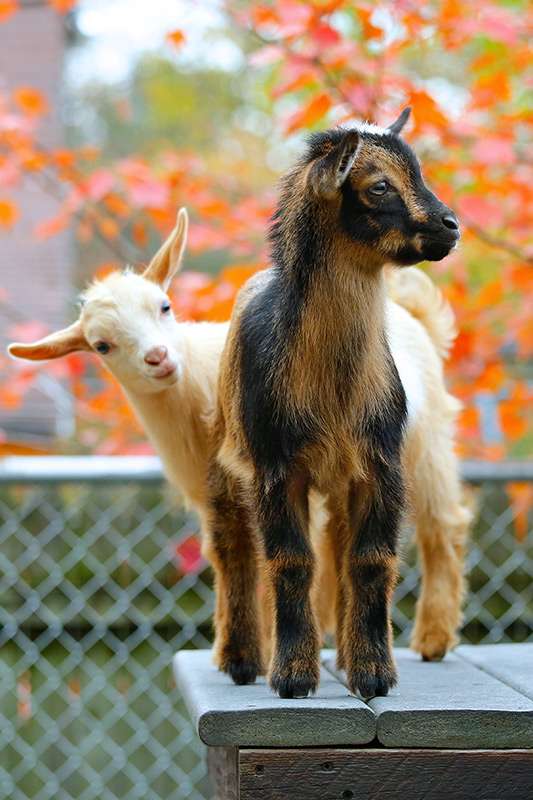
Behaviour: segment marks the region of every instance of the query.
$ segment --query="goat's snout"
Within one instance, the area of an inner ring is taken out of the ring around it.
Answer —
[[[144,357],[144,360],[147,364],[155,366],[159,365],[167,358],[168,352],[167,348],[164,346],[156,346],[147,351]]]

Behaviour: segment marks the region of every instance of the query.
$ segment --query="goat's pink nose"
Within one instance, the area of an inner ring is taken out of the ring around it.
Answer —
[[[156,346],[147,351],[144,357],[144,361],[148,364],[153,365],[158,365],[162,363],[168,354],[168,349],[164,346]]]

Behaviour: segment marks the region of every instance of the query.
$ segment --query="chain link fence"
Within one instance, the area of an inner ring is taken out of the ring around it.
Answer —
[[[180,648],[208,647],[211,641],[212,578],[199,553],[194,519],[183,511],[163,484],[157,459],[5,459],[0,473],[0,797],[12,800],[176,800],[209,798],[203,751],[175,689],[171,671],[171,656]],[[470,589],[462,638],[470,642],[524,641],[533,638],[533,536],[527,512],[510,502],[507,481],[532,481],[533,464],[481,465],[465,465],[465,476],[478,485],[476,500],[479,512],[469,550]],[[408,643],[419,579],[413,548],[407,550],[393,613],[397,645]]]

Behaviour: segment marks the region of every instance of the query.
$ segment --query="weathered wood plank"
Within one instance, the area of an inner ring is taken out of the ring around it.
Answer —
[[[207,751],[207,761],[209,777],[214,791],[213,800],[239,800],[239,765],[238,749],[234,747],[210,747]]]
[[[216,746],[295,746],[367,744],[375,738],[376,725],[374,715],[370,708],[358,699],[351,696],[343,684],[326,671],[322,670],[320,689],[314,698],[283,700],[273,694],[262,679],[249,686],[235,686],[227,676],[217,671],[211,662],[211,651],[182,651],[175,657],[174,666],[177,683],[201,738],[206,744]]]
[[[525,643],[523,644],[476,645],[463,645],[457,648],[456,653],[461,657],[502,681],[533,700],[533,643]]]
[[[377,734],[379,742],[387,747],[408,747],[464,749],[469,748],[533,748],[533,702],[504,683],[453,654],[449,654],[442,663],[424,663],[416,653],[403,649],[396,649],[399,676],[398,686],[386,697],[377,697],[367,701],[377,717]],[[332,663],[328,662],[327,667],[337,674]]]
[[[533,753],[525,751],[477,751],[370,749],[316,749],[263,750],[245,749],[239,751],[240,785],[240,800],[353,800],[397,800],[402,797],[411,800],[515,800],[530,800],[533,796]]]

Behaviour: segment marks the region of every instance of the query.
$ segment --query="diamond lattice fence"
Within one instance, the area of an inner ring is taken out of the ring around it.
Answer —
[[[177,506],[169,490],[153,476],[131,469],[104,481],[96,468],[57,477],[9,479],[0,484],[0,796],[12,800],[115,800],[176,800],[209,798],[203,751],[174,688],[170,661],[176,649],[210,645],[212,598],[210,573],[197,554],[194,519]],[[470,589],[462,638],[472,642],[522,641],[533,637],[533,532],[514,516],[504,482],[486,479],[477,490],[478,517],[469,550]],[[418,586],[415,555],[411,547],[406,553],[394,611],[397,644],[407,644]]]

